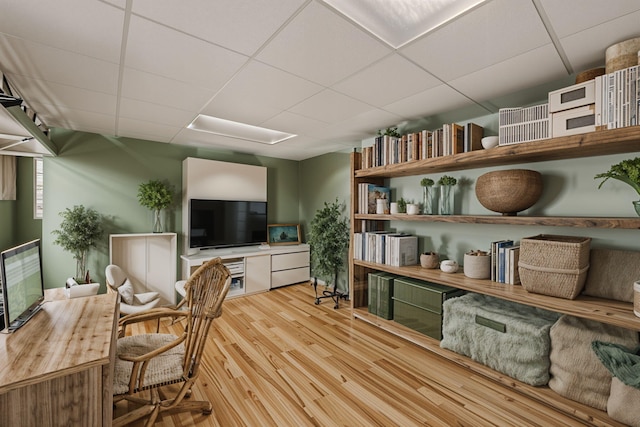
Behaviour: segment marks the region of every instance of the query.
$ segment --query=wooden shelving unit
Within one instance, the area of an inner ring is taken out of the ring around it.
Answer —
[[[358,184],[365,182],[382,184],[384,179],[496,166],[624,153],[640,152],[640,126],[609,130],[500,147],[432,159],[421,160],[365,169],[361,169],[361,153],[351,153],[351,233],[362,232],[362,220],[377,221],[381,230],[387,221],[441,222],[455,224],[494,224],[536,226],[554,226],[635,230],[640,229],[640,218],[608,217],[540,217],[485,215],[377,215],[357,213]],[[385,320],[372,315],[367,310],[367,281],[369,272],[382,271],[447,285],[520,303],[635,330],[640,330],[640,319],[634,315],[632,304],[583,296],[570,300],[529,293],[520,286],[507,285],[487,280],[469,279],[461,273],[447,274],[437,270],[429,270],[416,266],[395,267],[355,260],[351,249],[349,257],[350,271],[349,284],[353,317],[366,321],[460,364],[550,405],[592,425],[618,425],[603,412],[562,398],[548,388],[530,387],[457,354],[440,348],[438,342],[392,321]]]

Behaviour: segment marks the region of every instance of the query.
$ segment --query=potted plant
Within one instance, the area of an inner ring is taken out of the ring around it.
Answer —
[[[438,181],[440,188],[439,211],[440,215],[449,215],[453,214],[453,193],[452,195],[453,188],[457,183],[457,179],[451,176],[443,175]]]
[[[78,205],[59,213],[63,219],[58,230],[53,230],[51,233],[57,236],[53,243],[60,246],[66,251],[72,253],[76,263],[76,272],[74,278],[77,283],[84,283],[90,281],[89,273],[86,267],[88,251],[96,246],[103,233],[101,216],[93,209]]]
[[[349,224],[343,213],[345,207],[336,198],[335,202],[330,203],[324,202],[324,208],[317,211],[311,222],[309,239],[311,264],[314,275],[333,279],[333,291],[324,291],[322,297],[318,297],[316,288],[316,304],[320,303],[320,298],[331,297],[335,303],[334,308],[338,308],[338,298],[347,298],[348,292],[337,291],[338,275],[346,266],[346,254],[349,243]]]
[[[163,231],[162,217],[161,212],[172,204],[174,196],[172,187],[168,183],[157,180],[150,180],[139,185],[138,192],[138,200],[141,205],[153,211],[153,233],[162,233]]]
[[[398,213],[406,213],[407,202],[402,197],[398,200],[397,201],[397,207]]]
[[[612,165],[608,171],[604,173],[597,174],[593,179],[603,179],[597,188],[600,189],[605,182],[610,178],[616,179],[627,184],[633,188],[639,196],[640,194],[640,157],[635,157],[637,158],[624,160],[619,163]],[[640,200],[636,201],[632,201],[637,214],[640,216]]]
[[[433,179],[425,177],[421,179],[420,184],[423,190],[423,214],[428,215],[433,214],[433,205],[432,200],[433,196],[431,193],[431,188],[435,183]]]

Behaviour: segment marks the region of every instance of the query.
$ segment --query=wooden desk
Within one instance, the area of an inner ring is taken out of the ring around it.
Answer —
[[[117,294],[109,294],[73,299],[65,299],[62,288],[45,291],[46,302],[38,313],[22,327],[12,334],[0,334],[0,426],[35,425],[39,427],[66,425],[91,426],[111,426],[112,414],[112,384],[118,314]]]

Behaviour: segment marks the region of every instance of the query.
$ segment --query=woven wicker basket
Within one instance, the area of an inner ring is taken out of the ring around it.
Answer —
[[[521,239],[520,248],[519,273],[522,286],[529,292],[553,296],[568,299],[575,299],[582,290],[585,282],[589,265],[590,246],[591,238],[583,237],[548,235],[539,235]]]

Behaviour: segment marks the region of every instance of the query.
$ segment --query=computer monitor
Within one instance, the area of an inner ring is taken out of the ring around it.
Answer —
[[[0,253],[0,272],[2,280],[2,296],[4,308],[4,322],[9,331],[14,331],[23,325],[39,311],[44,300],[44,290],[40,244],[41,240],[37,239],[4,251]]]

